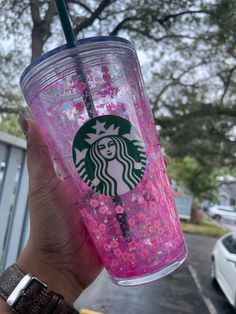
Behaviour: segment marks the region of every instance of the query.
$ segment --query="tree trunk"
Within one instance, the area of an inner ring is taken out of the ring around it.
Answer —
[[[35,60],[38,57],[42,54],[43,46],[45,42],[50,36],[51,35],[50,28],[53,18],[56,13],[56,9],[54,1],[49,1],[48,6],[48,7],[43,18],[40,15],[40,7],[45,3],[38,1],[40,0],[30,0],[30,5],[31,13],[33,24],[31,35],[32,45],[31,43],[32,52],[31,61]]]
[[[38,26],[36,27],[34,26],[32,30],[32,36],[31,34],[32,44],[32,51],[31,62],[33,61],[42,54],[43,47],[44,43],[44,32],[40,29],[42,28]]]

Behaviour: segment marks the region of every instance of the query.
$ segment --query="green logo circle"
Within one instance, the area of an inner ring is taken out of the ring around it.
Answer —
[[[143,176],[146,165],[146,155],[143,142],[136,128],[127,120],[118,116],[109,115],[105,115],[91,119],[80,128],[75,136],[73,143],[73,160],[78,173],[81,178],[90,188],[99,193],[110,196],[122,195],[130,191],[135,188]]]

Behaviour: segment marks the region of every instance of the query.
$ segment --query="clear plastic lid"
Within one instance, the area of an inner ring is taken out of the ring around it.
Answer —
[[[121,54],[124,55],[124,50],[127,57],[127,54],[136,54],[133,45],[127,40],[123,38],[111,36],[99,36],[79,40],[70,45],[67,44],[54,49],[42,55],[27,67],[21,76],[20,81],[20,85],[25,98],[28,104],[30,104],[35,96],[42,90],[53,82],[58,79],[58,74],[65,76],[65,75],[69,75],[74,72],[79,73],[83,73],[83,66],[94,66],[99,60],[101,58],[107,55]]]
[[[66,44],[49,51],[45,53],[34,61],[25,69],[20,78],[20,85],[22,86],[24,80],[28,73],[32,70],[37,66],[46,60],[58,54],[70,49],[77,48],[81,47],[81,46],[90,44],[94,43],[109,42],[119,42],[125,44],[131,48],[135,49],[134,48],[130,41],[120,37],[110,36],[95,36],[97,37],[92,37],[78,40],[73,43],[72,45]]]

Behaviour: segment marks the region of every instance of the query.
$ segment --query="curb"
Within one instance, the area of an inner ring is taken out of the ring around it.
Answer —
[[[91,310],[85,309],[80,309],[80,314],[104,314],[104,313]]]

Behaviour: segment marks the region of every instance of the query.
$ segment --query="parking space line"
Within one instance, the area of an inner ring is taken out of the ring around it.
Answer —
[[[203,299],[208,310],[210,314],[218,314],[218,312],[215,307],[210,298],[207,297],[204,293],[202,287],[200,283],[200,280],[196,270],[191,266],[193,265],[188,265],[189,270],[199,291]]]

